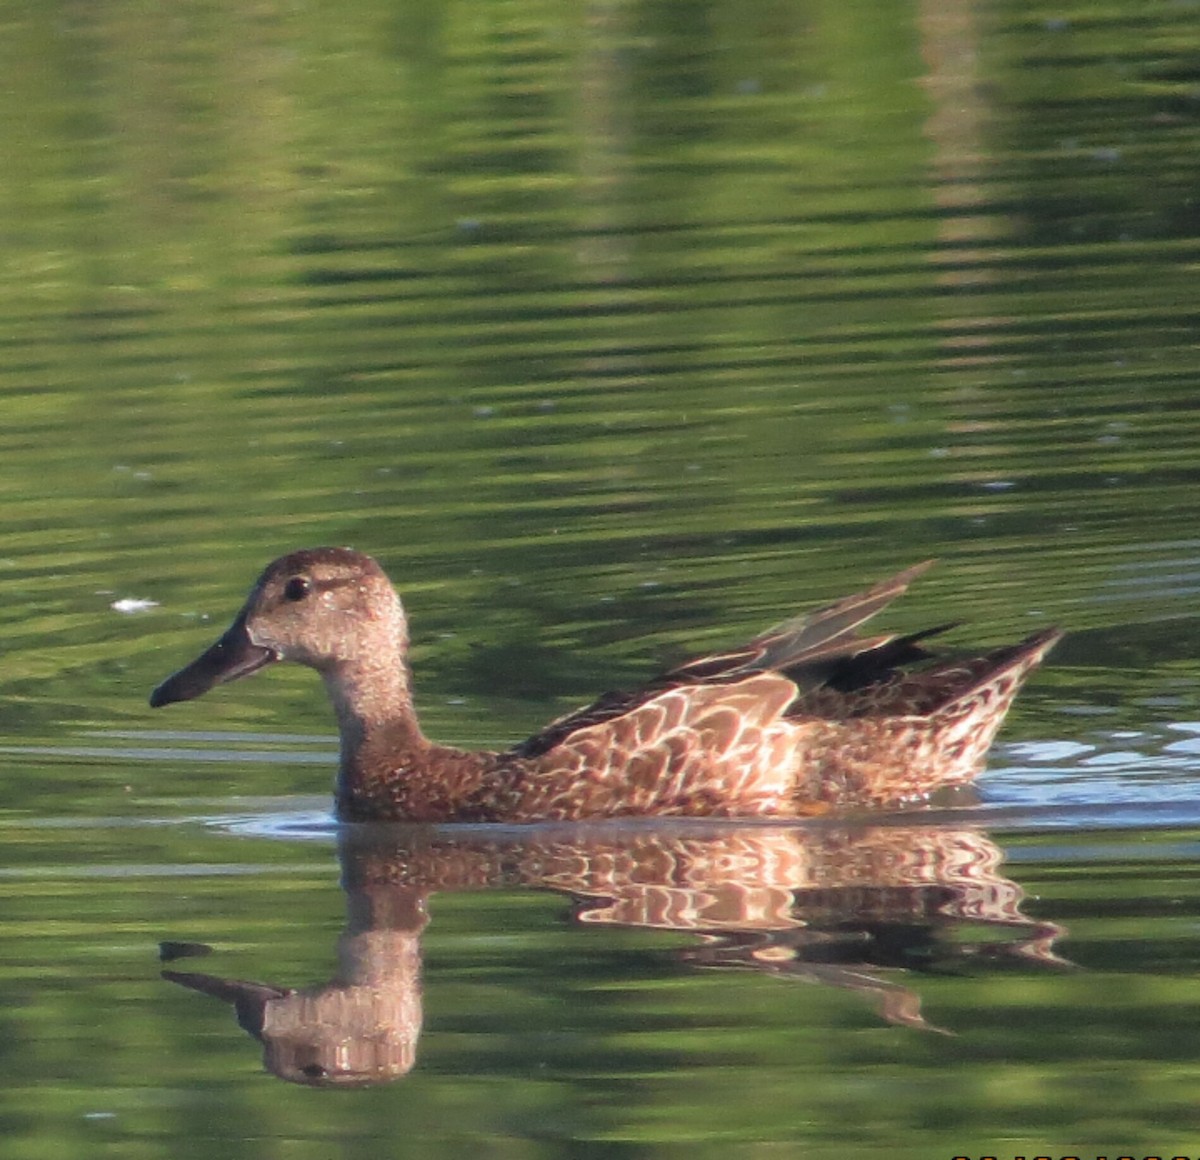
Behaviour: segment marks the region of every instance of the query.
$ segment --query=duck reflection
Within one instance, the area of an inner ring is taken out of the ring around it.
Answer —
[[[576,922],[691,933],[696,944],[676,954],[697,966],[746,969],[819,982],[869,995],[888,1022],[937,1032],[922,1016],[919,995],[887,972],[955,969],[970,960],[1016,960],[1040,966],[1063,964],[1051,947],[1061,928],[1023,916],[1021,888],[1003,876],[1001,850],[978,829],[894,824],[777,826],[658,822],[511,830],[378,826],[345,826],[339,839],[348,921],[338,943],[338,970],[330,982],[296,989],[165,968],[163,978],[231,1003],[241,1026],[263,1043],[265,1067],[282,1079],[314,1085],[347,1086],[387,1082],[406,1074],[415,1063],[422,1019],[420,938],[429,918],[427,900],[435,891],[534,888],[555,890],[573,899]],[[164,944],[168,958],[181,944]]]

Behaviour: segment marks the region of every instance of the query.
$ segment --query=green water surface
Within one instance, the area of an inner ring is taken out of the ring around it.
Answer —
[[[49,1157],[710,1156],[1200,1156],[1196,853],[1200,828],[1198,304],[1200,300],[1200,9],[1189,0],[877,3],[811,0],[350,0],[345,4],[14,0],[0,8],[0,812],[0,1153],[21,1160]],[[942,867],[932,885],[832,876],[804,896],[803,955],[740,929],[594,920],[595,897],[513,868],[536,859],[510,850],[473,889],[444,866],[421,887],[421,1025],[404,1074],[346,1091],[280,1081],[226,1002],[161,978],[163,939],[211,948],[166,968],[301,989],[335,978],[341,935],[356,912],[328,809],[334,740],[319,681],[288,667],[155,714],[147,691],[221,631],[268,558],[319,543],[351,544],[383,561],[411,613],[419,711],[433,738],[502,746],[599,691],[635,683],[680,654],[724,645],[928,556],[942,561],[889,616],[897,629],[961,620],[953,644],[998,643],[1055,622],[1071,633],[1016,705],[977,803],[903,822],[980,833],[988,873]],[[925,1025],[888,1018],[885,996],[918,1006]]]

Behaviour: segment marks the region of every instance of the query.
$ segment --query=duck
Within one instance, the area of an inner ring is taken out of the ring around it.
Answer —
[[[320,673],[336,716],[341,743],[335,793],[337,817],[346,822],[525,823],[640,817],[803,818],[835,811],[893,809],[927,801],[936,790],[972,783],[1018,690],[1063,633],[1048,626],[1013,644],[964,657],[939,657],[927,648],[928,639],[958,625],[943,624],[905,635],[863,635],[858,631],[934,563],[922,562],[853,595],[784,622],[732,650],[694,657],[663,672],[636,690],[611,692],[556,719],[528,739],[505,750],[469,751],[428,741],[417,721],[408,659],[409,628],[401,599],[377,560],[350,548],[324,547],[294,551],[268,564],[226,632],[207,650],[158,685],[149,697],[152,708],[189,700],[280,661],[298,662]]]

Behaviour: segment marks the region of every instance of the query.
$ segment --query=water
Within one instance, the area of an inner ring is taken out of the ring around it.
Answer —
[[[7,1156],[591,1155],[1196,1155],[1198,754],[1197,169],[1200,106],[1195,3],[848,4],[564,4],[131,5],[12,4],[4,12],[0,264],[0,618],[4,639],[0,711],[1,1122]],[[328,813],[333,741],[327,706],[311,674],[285,668],[156,714],[147,691],[224,627],[262,563],[283,550],[331,541],[375,553],[398,582],[413,622],[418,705],[428,734],[461,745],[504,745],[602,690],[630,685],[680,654],[722,645],[928,556],[942,561],[888,616],[897,629],[962,619],[961,644],[996,643],[1054,622],[1071,631],[1012,712],[978,797],[907,817],[785,827],[339,835]],[[311,1012],[228,980],[317,996],[341,979],[340,1003],[378,1031],[372,1053],[311,1035]],[[329,1093],[340,1070],[370,1057],[382,1082]],[[164,980],[162,970],[207,977],[208,993]],[[160,962],[160,943],[201,952]]]

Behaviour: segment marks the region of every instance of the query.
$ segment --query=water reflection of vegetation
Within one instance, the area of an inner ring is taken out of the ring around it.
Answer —
[[[1034,5],[966,30],[987,52],[932,19],[853,3],[825,13],[777,3],[635,4],[584,17],[573,4],[393,6],[359,0],[331,28],[319,7],[259,17],[224,3],[183,26],[118,5],[72,12],[28,4],[4,39],[13,111],[0,190],[21,229],[5,238],[10,308],[7,415],[26,437],[4,459],[4,541],[21,574],[5,578],[4,607],[22,607],[21,639],[73,638],[70,651],[20,650],[17,671],[61,688],[57,673],[140,655],[179,631],[178,612],[219,604],[265,548],[346,539],[404,562],[430,634],[455,631],[502,646],[518,631],[616,651],[615,622],[648,639],[744,617],[748,627],[793,606],[798,575],[824,592],[839,589],[846,570],[879,575],[921,549],[962,553],[970,567],[945,598],[1001,622],[1022,619],[1036,590],[1050,619],[1093,625],[1103,618],[1087,597],[1115,573],[1114,554],[1140,544],[1135,570],[1150,586],[1195,518],[1187,269],[1169,243],[1187,238],[1195,145],[1184,11],[1059,13],[1046,25]],[[137,577],[170,605],[135,637],[78,610],[95,592]],[[927,63],[953,47],[981,73],[958,80],[986,108],[946,140],[933,127],[954,105]],[[947,144],[987,162],[942,169]],[[972,250],[946,232],[983,222]],[[938,211],[940,193],[968,188],[968,202]],[[1137,142],[1114,150],[1104,128]]]

